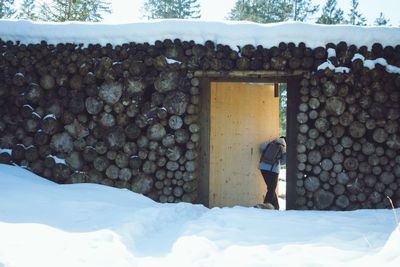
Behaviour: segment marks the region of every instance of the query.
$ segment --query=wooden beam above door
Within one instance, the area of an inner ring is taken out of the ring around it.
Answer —
[[[273,78],[286,77],[297,76],[303,74],[304,71],[301,71],[297,70],[292,72],[276,71],[195,71],[194,74],[195,77],[214,78]]]

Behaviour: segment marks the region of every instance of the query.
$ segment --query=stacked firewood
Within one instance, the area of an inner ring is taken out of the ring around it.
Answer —
[[[370,52],[366,47],[349,46],[344,42],[311,49],[303,43],[281,43],[273,47],[246,45],[237,51],[228,46],[210,41],[200,44],[191,41],[167,40],[151,43],[128,43],[116,46],[92,44],[86,46],[67,43],[53,45],[42,42],[38,44],[23,44],[0,40],[0,150],[0,162],[21,165],[40,175],[61,183],[90,182],[131,189],[161,202],[196,202],[199,163],[200,111],[200,80],[193,75],[197,71],[216,71],[222,74],[235,70],[248,71],[284,71],[289,74],[302,70],[305,74],[301,84],[301,99],[297,116],[298,123],[297,168],[297,207],[311,209],[350,209],[362,207],[388,207],[387,195],[400,206],[399,144],[399,75],[389,74],[380,66],[369,72],[360,60],[352,60],[356,52],[368,59],[383,58],[391,65],[400,66],[400,46],[384,48],[376,43]],[[332,65],[349,67],[350,74],[341,74],[328,70],[317,70],[329,57],[328,49],[335,49],[336,55],[329,58]]]
[[[297,161],[297,176],[296,191],[298,195],[296,203],[302,209],[320,209],[347,210],[361,208],[379,208],[390,207],[390,197],[396,206],[400,205],[400,75],[387,73],[382,66],[378,66],[371,70],[367,68],[353,68],[351,73],[336,73],[328,68],[313,75],[305,75],[301,82],[299,113],[297,114],[298,130]]]
[[[132,44],[115,47],[92,45],[84,49],[71,44],[48,45],[44,43],[33,45],[18,45],[8,42],[2,43],[2,77],[0,87],[1,114],[0,119],[0,149],[11,149],[11,153],[0,153],[0,162],[13,162],[60,183],[90,182],[131,189],[161,202],[196,201],[199,136],[199,80],[187,71],[182,71],[180,63],[167,65],[167,58],[160,53],[164,48],[163,43],[158,47],[141,44]]]

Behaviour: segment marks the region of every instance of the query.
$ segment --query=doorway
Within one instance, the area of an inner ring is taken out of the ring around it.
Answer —
[[[262,202],[267,188],[257,167],[260,153],[259,144],[283,132],[279,130],[278,113],[279,94],[282,87],[274,87],[278,80],[286,91],[286,121],[287,157],[286,172],[281,172],[285,177],[285,182],[280,184],[281,191],[277,193],[285,193],[285,209],[295,209],[296,193],[296,180],[297,160],[296,156],[297,134],[297,116],[300,97],[299,88],[301,76],[297,74],[286,76],[275,76],[271,78],[261,78],[265,76],[271,77],[269,73],[263,73],[255,78],[237,78],[233,72],[231,78],[207,78],[208,73],[200,73],[198,77],[205,77],[200,80],[200,107],[199,122],[201,126],[200,136],[199,163],[198,197],[197,202],[209,207],[221,207],[238,205],[249,206]],[[215,123],[219,119],[214,116],[225,118],[230,122]],[[245,116],[247,122],[243,122],[243,117],[234,119],[232,115]],[[268,129],[262,128],[267,125],[274,125]],[[266,124],[265,120],[271,120],[271,124]],[[231,109],[231,114],[223,113]],[[238,129],[246,129],[238,133]],[[244,157],[239,156],[243,151]]]
[[[266,192],[266,187],[258,167],[260,155],[259,144],[279,135],[279,97],[273,84],[269,83],[216,82],[210,82],[210,109],[209,182],[209,207],[222,207],[239,205],[244,206],[252,206],[258,203],[262,203]]]

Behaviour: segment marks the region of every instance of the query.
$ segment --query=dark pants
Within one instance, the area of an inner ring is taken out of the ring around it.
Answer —
[[[278,198],[276,193],[276,189],[278,182],[278,173],[273,172],[264,170],[261,170],[262,175],[267,186],[267,192],[264,201],[264,203],[271,203],[278,211],[279,207]]]

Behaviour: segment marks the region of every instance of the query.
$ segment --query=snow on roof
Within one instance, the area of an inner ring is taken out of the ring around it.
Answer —
[[[115,45],[131,42],[144,42],[153,43],[157,40],[172,39],[191,40],[201,44],[208,40],[214,41],[216,43],[228,45],[234,48],[248,44],[259,45],[266,47],[274,46],[282,42],[293,42],[297,44],[301,42],[312,48],[325,45],[330,42],[335,43],[342,41],[359,46],[365,45],[370,48],[374,43],[380,43],[384,46],[390,45],[395,46],[400,44],[400,28],[390,27],[363,27],[348,25],[335,25],[331,26],[292,22],[265,24],[259,24],[248,22],[220,21],[185,20],[172,19],[167,20],[142,21],[126,24],[83,23],[79,22],[55,23],[34,22],[19,20],[0,20],[0,38],[4,40],[20,41],[22,43],[38,43],[43,40],[53,44],[60,43],[98,43],[104,45],[108,43]]]

